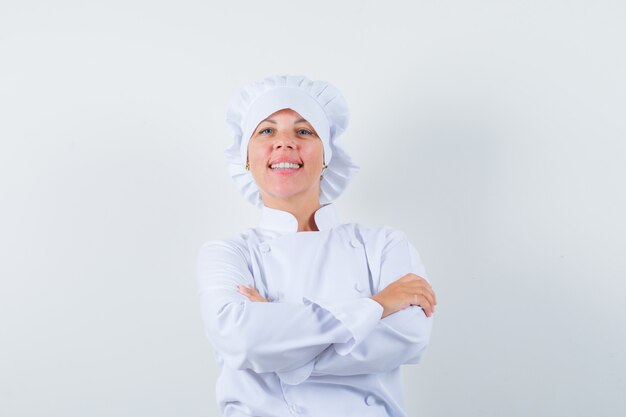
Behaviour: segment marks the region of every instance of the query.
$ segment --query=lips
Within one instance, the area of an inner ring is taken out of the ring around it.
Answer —
[[[269,164],[270,169],[298,169],[302,166],[302,162],[292,158],[282,157],[284,158],[278,158],[271,162]]]
[[[302,166],[301,165],[287,162],[282,162],[270,165],[270,169],[276,170],[279,169],[298,169]]]

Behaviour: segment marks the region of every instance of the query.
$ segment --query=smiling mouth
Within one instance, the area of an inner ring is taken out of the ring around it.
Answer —
[[[298,169],[303,165],[299,164],[286,162],[280,162],[282,163],[278,163],[270,165],[270,168],[274,170],[287,169]]]

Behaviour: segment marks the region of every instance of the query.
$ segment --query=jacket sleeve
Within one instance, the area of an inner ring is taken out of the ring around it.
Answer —
[[[311,375],[351,375],[384,372],[392,370],[403,364],[418,362],[428,344],[431,332],[432,318],[427,318],[421,308],[417,306],[413,306],[392,314],[381,320],[362,342],[356,345],[348,352],[336,349],[334,345],[329,346],[316,358]],[[383,289],[389,284],[407,273],[412,272],[427,280],[426,273],[419,254],[403,233],[395,231],[388,242],[381,258],[381,270],[379,291]]]
[[[357,299],[323,306],[307,299],[300,303],[251,302],[237,290],[239,284],[250,285],[255,282],[242,248],[230,241],[209,241],[200,248],[198,255],[198,287],[203,325],[207,336],[228,367],[236,369],[250,369],[256,372],[273,372],[289,374],[291,370],[302,368],[333,343],[354,346],[366,337],[380,320],[383,308],[371,299]]]

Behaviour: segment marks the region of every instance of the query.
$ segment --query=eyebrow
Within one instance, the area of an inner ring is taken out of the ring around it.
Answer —
[[[295,124],[305,122],[310,124],[306,119],[302,118],[300,118],[293,123]],[[275,121],[271,119],[265,119],[260,122],[260,123],[267,122],[271,123],[276,124],[276,121]]]

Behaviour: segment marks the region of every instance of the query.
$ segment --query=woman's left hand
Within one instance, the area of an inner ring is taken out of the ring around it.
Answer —
[[[253,302],[268,302],[268,300],[261,296],[259,292],[252,286],[245,286],[241,284],[239,286],[239,291],[245,296]]]

